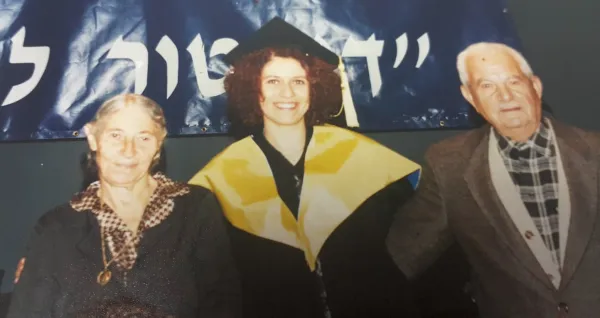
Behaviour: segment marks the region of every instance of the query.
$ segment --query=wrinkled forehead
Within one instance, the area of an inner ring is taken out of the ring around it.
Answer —
[[[467,59],[467,69],[469,76],[469,81],[473,83],[483,80],[500,80],[518,76],[523,76],[525,75],[521,69],[519,63],[511,54],[504,50],[493,49],[479,51],[471,55]]]
[[[140,133],[160,134],[160,126],[153,120],[148,111],[141,106],[136,104],[129,104],[110,113],[99,119],[96,126],[99,132],[106,131],[116,131],[114,130],[122,131],[133,134]]]

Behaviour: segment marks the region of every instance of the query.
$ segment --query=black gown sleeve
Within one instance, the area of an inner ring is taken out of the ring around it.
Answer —
[[[241,317],[241,290],[239,273],[235,264],[227,231],[225,217],[215,196],[211,193],[207,193],[199,205],[199,213],[201,217],[199,221],[200,233],[195,250],[197,263],[196,270],[199,301],[199,308],[198,317],[230,318]]]
[[[394,263],[385,246],[385,240],[395,211],[413,195],[413,189],[407,178],[402,178],[377,192],[370,197],[332,233],[321,252],[325,282],[328,290],[330,305],[333,313],[346,317],[420,317],[412,285]]]

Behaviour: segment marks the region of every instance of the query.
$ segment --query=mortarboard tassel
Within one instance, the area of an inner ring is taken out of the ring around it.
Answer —
[[[340,115],[343,109],[345,112],[346,125],[349,127],[359,127],[359,123],[357,118],[357,114],[355,109],[348,79],[345,71],[345,67],[341,57],[339,59],[338,69],[340,74],[341,82],[342,102],[342,106],[337,114],[332,117],[336,117]]]

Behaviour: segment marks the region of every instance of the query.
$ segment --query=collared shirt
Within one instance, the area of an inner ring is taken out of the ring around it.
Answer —
[[[121,218],[107,205],[103,203],[98,194],[100,187],[99,181],[90,184],[87,189],[75,195],[70,202],[73,209],[79,212],[91,211],[96,217],[100,226],[100,230],[104,237],[114,260],[115,265],[122,270],[130,270],[133,266],[137,258],[137,248],[145,232],[149,229],[159,224],[167,218],[173,210],[174,206],[174,202],[173,198],[189,193],[189,188],[186,184],[175,182],[160,173],[158,173],[152,176],[157,182],[157,187],[151,197],[140,222],[137,234],[132,233]]]
[[[520,193],[522,199],[547,248],[549,249],[556,264],[560,263],[558,200],[558,188],[557,157],[555,143],[553,136],[552,128],[547,119],[544,119],[534,134],[526,142],[517,142],[501,135],[497,131],[493,130],[498,141],[498,148],[507,169]]]

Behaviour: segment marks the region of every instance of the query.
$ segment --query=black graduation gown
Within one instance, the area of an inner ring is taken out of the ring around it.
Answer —
[[[369,170],[377,170],[380,178],[382,169],[373,168],[373,163],[378,163],[377,153],[363,153],[370,150],[382,151],[384,147],[342,128],[329,127],[316,127],[316,137],[310,128],[307,133],[307,149],[297,165],[292,165],[260,135],[253,136],[246,145],[251,148],[237,152],[235,144],[219,155],[189,182],[213,188],[232,224],[230,229],[233,252],[242,277],[244,317],[327,317],[328,313],[333,317],[416,317],[416,310],[406,279],[393,263],[386,250],[384,242],[393,213],[414,191],[409,178],[419,171],[417,165],[386,149],[380,163],[386,166],[386,156],[390,156],[392,161],[402,161],[402,167],[392,165],[388,168],[406,169],[391,177],[386,175],[387,180],[372,193],[358,191],[354,196],[367,196],[358,200],[359,204],[345,217],[328,219],[328,213],[335,214],[344,209],[331,200],[329,208],[317,207],[318,215],[312,222],[327,224],[313,234],[329,230],[321,245],[310,242],[305,244],[319,247],[311,264],[311,254],[301,247],[288,245],[274,233],[278,228],[272,226],[277,217],[271,219],[257,211],[245,215],[244,221],[251,224],[261,218],[268,220],[262,224],[263,229],[271,228],[271,232],[251,230],[241,222],[228,199],[234,196],[229,190],[219,191],[218,170],[228,168],[224,178],[237,192],[252,191],[254,196],[266,196],[270,189],[262,177],[270,179],[279,201],[285,205],[284,216],[291,214],[300,226],[311,214],[301,214],[310,210],[311,200],[321,200],[318,193],[337,192],[333,189],[338,182],[357,181],[350,187],[363,187],[369,180]],[[241,157],[265,162],[271,174],[266,176],[250,169],[247,176],[230,164]],[[330,175],[323,183],[307,181],[308,175]],[[350,175],[341,167],[354,160],[347,168],[364,168],[355,172],[357,179]],[[322,147],[318,147],[319,141],[332,136],[339,139]],[[315,168],[314,160],[320,160],[325,166]],[[298,236],[311,236],[310,231],[300,232]],[[315,143],[315,148],[310,155],[309,142]],[[219,161],[230,163],[217,168]],[[354,142],[350,152],[343,150]],[[357,145],[367,141],[366,149]],[[313,192],[308,190],[320,186],[324,187]],[[246,198],[247,205],[251,206],[253,200]],[[339,166],[329,172],[325,168]],[[244,179],[231,181],[232,176]],[[307,201],[302,212],[302,200]],[[283,228],[293,225],[288,223]],[[328,188],[327,184],[335,184]]]

